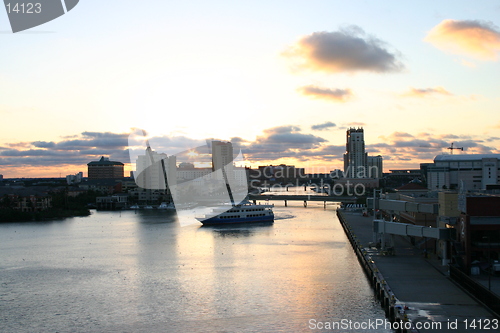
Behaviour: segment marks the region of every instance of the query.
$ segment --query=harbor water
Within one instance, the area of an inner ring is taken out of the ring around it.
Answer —
[[[288,202],[288,208],[276,201],[274,224],[213,227],[203,227],[199,222],[181,228],[173,212],[159,210],[110,212],[93,211],[92,216],[40,223],[0,223],[0,324],[2,332],[293,332],[336,331],[320,328],[327,322],[360,323],[384,319],[384,315],[335,214],[336,204],[330,203],[324,210],[323,203],[310,203],[305,209],[302,202]],[[369,329],[357,329],[352,332],[375,332]],[[376,332],[391,332],[379,327]]]

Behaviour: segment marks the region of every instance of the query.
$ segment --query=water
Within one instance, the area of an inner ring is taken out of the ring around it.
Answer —
[[[289,207],[277,206],[275,224],[266,226],[202,227],[198,223],[181,228],[173,213],[162,211],[93,212],[92,216],[45,223],[22,223],[0,224],[0,332],[284,332],[322,331],[310,329],[310,318],[323,322],[345,319],[360,322],[385,318],[336,217],[333,204],[323,210],[323,203],[311,203],[304,209],[301,202],[289,203]]]

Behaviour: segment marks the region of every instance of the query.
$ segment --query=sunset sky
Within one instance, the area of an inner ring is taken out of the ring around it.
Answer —
[[[429,162],[453,142],[467,153],[500,153],[500,3],[492,1],[289,1],[102,1],[82,0],[72,11],[53,21],[27,31],[12,34],[5,10],[0,9],[0,173],[7,177],[56,177],[87,170],[86,164],[102,155],[128,164],[128,135],[135,128],[145,129],[154,142],[161,142],[168,154],[189,150],[208,138],[231,140],[242,149],[248,166],[285,163],[305,167],[310,171],[319,166],[329,170],[343,167],[342,155],[345,151],[345,130],[351,126],[364,128],[367,152],[384,156],[384,169],[418,168],[420,162]]]

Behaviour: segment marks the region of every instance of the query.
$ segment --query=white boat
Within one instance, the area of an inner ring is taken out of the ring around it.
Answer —
[[[143,207],[144,209],[149,210],[153,209],[153,207],[149,205],[147,205]]]
[[[134,205],[130,206],[130,209],[140,209],[140,206],[138,205]]]
[[[214,209],[211,214],[206,215],[202,217],[196,217],[203,225],[239,224],[240,223],[260,223],[265,222],[270,223],[274,222],[274,214],[272,209],[275,205],[265,204],[254,204],[247,202],[233,206],[229,210],[227,206],[222,206]]]
[[[174,210],[176,209],[173,203],[171,202],[167,204],[166,202],[162,202],[158,207],[158,209],[163,210]]]

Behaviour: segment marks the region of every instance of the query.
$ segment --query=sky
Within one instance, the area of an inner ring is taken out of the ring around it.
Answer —
[[[283,1],[149,1],[145,3],[122,0],[95,1],[82,0],[72,11],[50,22],[23,32],[12,34],[5,10],[0,9],[0,171],[5,177],[57,177],[87,170],[86,164],[103,156],[126,163],[126,171],[130,170],[129,135],[138,129],[146,131],[154,149],[163,149],[169,155],[188,150],[211,138],[230,141],[242,151],[246,165],[292,164],[314,172],[342,169],[347,128],[364,127],[367,153],[384,157],[384,170],[419,167],[419,163],[431,162],[436,155],[447,153],[452,142],[466,154],[499,153],[500,133],[500,3],[491,1],[335,1],[331,0]]]

